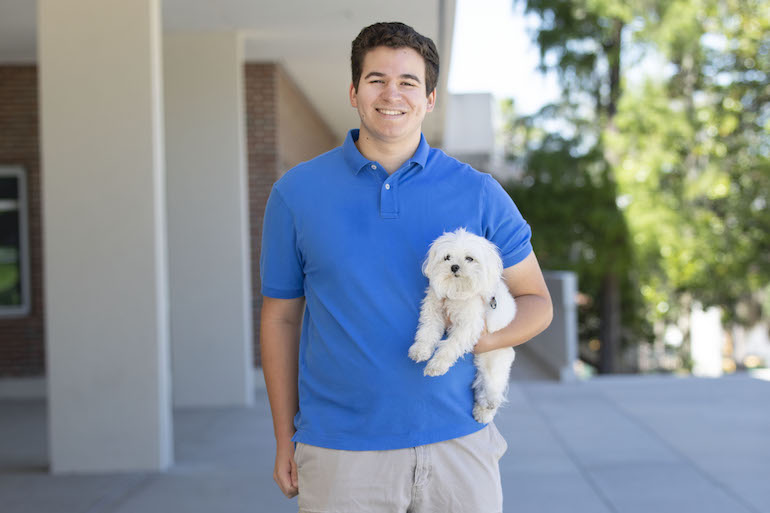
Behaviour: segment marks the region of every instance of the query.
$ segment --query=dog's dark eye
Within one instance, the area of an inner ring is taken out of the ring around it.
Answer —
[[[466,261],[471,262],[474,260],[472,257],[468,256],[466,257]]]
[[[451,259],[449,258],[451,258],[449,254],[447,254],[444,259],[446,261]]]

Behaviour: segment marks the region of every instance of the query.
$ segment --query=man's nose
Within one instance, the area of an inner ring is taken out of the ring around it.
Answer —
[[[451,270],[453,273],[458,271],[460,267],[460,266],[456,264],[455,264],[451,266]]]
[[[391,81],[393,82],[388,83],[385,89],[384,94],[387,98],[392,98],[400,96],[400,91],[398,87],[398,83],[395,81]]]

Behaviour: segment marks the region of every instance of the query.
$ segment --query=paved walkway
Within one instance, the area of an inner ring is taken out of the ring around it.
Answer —
[[[715,379],[617,376],[566,385],[538,382],[514,382],[509,393],[510,402],[498,415],[496,422],[510,446],[501,463],[506,513],[770,513],[770,382],[743,376]],[[274,448],[270,415],[264,390],[259,390],[255,408],[179,409],[174,414],[176,465],[166,473],[52,476],[47,474],[45,404],[41,400],[0,401],[0,512],[5,513],[246,513],[297,512],[296,499],[286,500],[272,480]]]

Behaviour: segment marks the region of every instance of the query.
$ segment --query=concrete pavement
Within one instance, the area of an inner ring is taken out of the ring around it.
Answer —
[[[615,376],[565,384],[526,381],[512,383],[508,404],[497,414],[496,423],[510,445],[501,462],[506,512],[541,513],[770,513],[770,382],[742,375],[717,379],[680,378],[663,376]],[[46,413],[44,400],[0,400],[0,510],[4,513],[158,513],[162,512],[273,513],[297,512],[297,499],[286,500],[272,480],[274,449],[271,420],[265,391],[259,388],[255,408],[178,409],[174,411],[175,466],[167,472],[52,476],[47,473]]]

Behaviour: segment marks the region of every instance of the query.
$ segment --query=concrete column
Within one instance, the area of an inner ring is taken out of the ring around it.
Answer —
[[[250,286],[248,196],[245,137],[244,82],[242,40],[236,33],[171,33],[164,37],[164,68],[167,156],[170,279],[173,394],[175,406],[250,405],[254,400],[253,347]]]
[[[38,0],[38,48],[45,263],[46,339],[50,459],[52,473],[163,470],[172,464],[173,456],[168,321],[160,22],[160,0],[109,1],[99,0]]]
[[[574,272],[560,271],[544,271],[543,274],[551,296],[554,310],[553,321],[547,329],[527,343],[526,346],[549,371],[551,375],[561,381],[570,381],[575,379],[574,364],[577,360],[578,341],[577,336],[577,309],[575,300],[577,291],[577,278]]]
[[[691,309],[690,323],[691,357],[693,361],[693,375],[701,377],[720,377],[723,373],[723,349],[725,337],[721,320],[722,312],[719,307],[710,307],[704,310],[701,304],[697,303]]]

